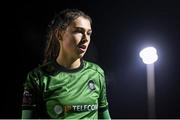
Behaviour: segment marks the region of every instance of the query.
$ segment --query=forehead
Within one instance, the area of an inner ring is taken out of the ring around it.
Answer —
[[[89,20],[87,18],[81,17],[76,18],[72,23],[71,23],[69,27],[74,27],[72,28],[79,27],[89,30],[90,28],[91,30],[91,25]]]

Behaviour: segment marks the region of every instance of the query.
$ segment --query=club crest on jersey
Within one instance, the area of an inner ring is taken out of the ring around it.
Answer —
[[[88,86],[90,90],[95,90],[95,84],[93,80],[91,80],[88,82]]]

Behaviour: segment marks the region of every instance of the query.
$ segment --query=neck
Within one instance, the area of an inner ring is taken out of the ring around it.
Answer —
[[[58,64],[68,69],[74,69],[79,67],[81,63],[80,58],[79,59],[75,59],[71,57],[65,55],[59,54],[56,60]]]

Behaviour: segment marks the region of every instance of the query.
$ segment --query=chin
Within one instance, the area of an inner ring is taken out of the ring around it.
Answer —
[[[84,55],[79,55],[79,58],[83,58]]]
[[[79,53],[78,58],[83,58],[84,54],[80,54]]]
[[[79,51],[75,53],[75,55],[77,59],[82,58],[83,58],[86,52],[81,52]]]

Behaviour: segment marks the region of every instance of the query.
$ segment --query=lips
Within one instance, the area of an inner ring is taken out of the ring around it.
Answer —
[[[79,45],[79,48],[86,49],[86,46],[84,45]]]
[[[78,48],[79,48],[81,52],[85,52],[86,48],[86,45],[82,45],[84,44],[78,46]]]

